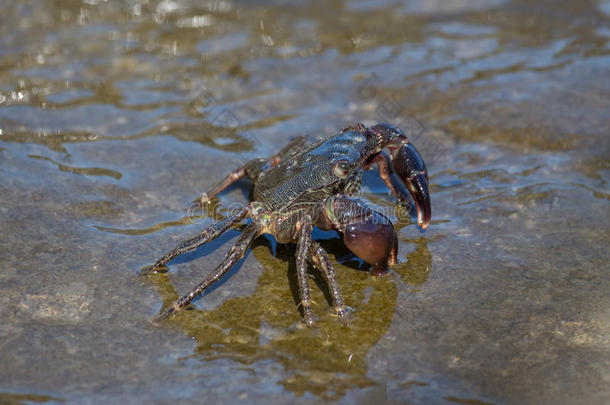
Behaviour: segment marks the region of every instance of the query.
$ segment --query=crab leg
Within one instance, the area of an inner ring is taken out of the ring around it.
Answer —
[[[312,326],[314,325],[311,308],[311,302],[307,272],[307,254],[312,244],[311,234],[313,229],[311,217],[307,215],[303,220],[298,231],[299,233],[299,238],[297,243],[296,258],[296,268],[302,307],[304,321],[307,325]]]
[[[144,268],[140,273],[143,274],[147,274],[152,271],[156,271],[167,264],[171,260],[177,256],[195,249],[207,242],[215,239],[245,217],[248,212],[248,208],[245,208],[236,214],[216,223],[205,229],[198,235],[193,238],[183,241],[170,252],[159,258],[152,266]]]
[[[188,293],[176,301],[153,320],[154,322],[158,322],[168,317],[178,311],[188,306],[192,301],[196,297],[200,294],[207,288],[221,278],[238,260],[242,258],[255,237],[259,235],[259,227],[254,221],[244,229],[237,242],[227,253],[224,259],[221,263],[204,281],[199,284]]]
[[[246,166],[244,165],[234,170],[230,173],[211,191],[209,193],[203,192],[201,197],[196,202],[202,205],[208,202],[218,195],[221,192],[235,182],[246,175]]]
[[[330,290],[333,301],[333,305],[339,318],[345,326],[349,326],[348,314],[344,305],[335,276],[334,268],[330,259],[327,253],[318,242],[312,241],[310,256],[314,265],[320,269],[325,277]]]
[[[160,258],[151,266],[144,268],[141,272],[141,274],[147,274],[152,271],[157,271],[171,260],[181,254],[191,251],[204,244],[214,239],[226,231],[232,226],[245,217],[248,212],[248,208],[246,208],[234,215],[216,223],[207,228],[197,236],[182,242],[174,249]]]

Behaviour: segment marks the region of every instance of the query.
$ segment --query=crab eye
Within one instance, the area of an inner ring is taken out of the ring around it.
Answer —
[[[347,162],[341,161],[343,162],[339,162],[334,165],[332,170],[334,175],[340,178],[346,178],[349,173],[350,166]]]

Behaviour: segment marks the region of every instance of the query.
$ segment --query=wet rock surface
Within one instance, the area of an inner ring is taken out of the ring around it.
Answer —
[[[319,402],[462,403],[566,403],[601,404],[610,402],[610,323],[609,240],[610,4],[606,1],[351,2],[248,3],[165,1],[30,1],[8,4],[0,17],[0,317],[0,403],[89,403],[201,403]],[[345,329],[333,315],[322,276],[311,269],[316,330],[302,327],[297,306],[294,249],[262,237],[222,283],[174,318],[155,326],[150,320],[163,307],[196,284],[220,261],[241,230],[235,229],[208,245],[171,262],[168,273],[139,277],[138,270],[232,209],[247,202],[249,183],[240,181],[199,217],[187,210],[192,200],[246,160],[271,154],[295,135],[326,136],[351,123],[391,122],[403,128],[425,159],[430,173],[433,222],[422,234],[372,171],[365,174],[363,196],[393,219],[400,239],[399,262],[388,276],[375,279],[333,234],[315,233],[334,261],[345,302],[353,309],[353,327]]]

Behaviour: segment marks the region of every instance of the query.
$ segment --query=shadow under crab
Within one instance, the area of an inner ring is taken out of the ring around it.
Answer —
[[[341,326],[332,310],[324,310],[330,298],[325,288],[312,289],[312,302],[318,316],[316,331],[298,327],[298,317],[290,304],[298,296],[295,275],[277,270],[291,265],[295,247],[279,245],[274,253],[267,238],[258,238],[251,246],[252,254],[262,269],[253,289],[244,294],[234,292],[220,302],[210,305],[190,305],[187,316],[177,316],[169,321],[195,343],[194,352],[180,359],[187,365],[226,359],[240,363],[246,369],[261,370],[253,365],[272,360],[272,364],[280,364],[286,371],[275,380],[266,380],[266,384],[278,383],[288,390],[300,396],[310,393],[324,400],[337,400],[354,387],[374,389],[378,383],[368,375],[367,357],[370,351],[387,333],[396,317],[396,311],[400,294],[408,287],[413,288],[425,282],[432,259],[424,237],[401,239],[401,243],[406,243],[415,249],[407,254],[407,260],[399,262],[388,277],[371,277],[363,271],[355,271],[350,259],[347,264],[337,259],[337,278],[346,297],[347,304],[357,309],[348,329]],[[164,305],[171,305],[179,296],[167,274],[154,274],[148,278],[160,294]],[[333,237],[319,241],[323,247],[336,256],[348,256],[348,250],[338,238]],[[415,321],[419,314],[409,313],[406,318],[397,318],[407,324]],[[321,287],[324,283],[320,271],[313,270],[316,282]]]

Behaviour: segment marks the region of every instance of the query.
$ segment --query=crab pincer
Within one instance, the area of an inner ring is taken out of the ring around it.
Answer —
[[[389,124],[377,124],[369,129],[379,142],[386,145],[391,153],[391,157],[380,151],[368,164],[377,163],[379,167],[380,176],[395,196],[402,201],[409,201],[409,193],[415,202],[417,216],[417,223],[423,231],[429,226],[431,217],[431,204],[428,186],[428,174],[425,162],[413,144],[409,142],[403,131]]]
[[[409,191],[415,203],[417,214],[417,224],[424,230],[429,226],[431,217],[431,205],[428,187],[428,176],[426,166],[420,154],[410,142],[392,151],[392,159],[393,167],[396,172]]]

